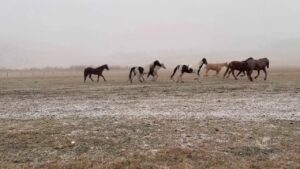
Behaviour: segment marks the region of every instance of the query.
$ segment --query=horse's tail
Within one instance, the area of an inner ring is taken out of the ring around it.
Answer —
[[[269,67],[269,60],[267,58],[267,64],[266,65],[268,69]]]
[[[173,79],[173,78],[180,66],[179,64],[178,66],[176,66],[170,78]]]
[[[135,74],[135,67],[132,67],[129,74],[129,79],[132,84],[132,74],[136,75]]]
[[[227,68],[223,76],[224,79],[225,77],[229,71],[230,67],[231,69],[231,64],[232,63],[228,64]]]

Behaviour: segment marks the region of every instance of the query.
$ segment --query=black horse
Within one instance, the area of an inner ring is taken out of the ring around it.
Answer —
[[[84,82],[86,82],[86,79],[88,75],[89,77],[93,82],[94,80],[92,78],[93,73],[94,75],[98,75],[97,83],[98,81],[99,83],[99,77],[101,76],[104,80],[105,81],[106,81],[105,77],[102,75],[104,74],[102,74],[105,69],[108,70],[109,70],[109,68],[107,64],[103,65],[95,69],[90,67],[86,68],[84,71]]]

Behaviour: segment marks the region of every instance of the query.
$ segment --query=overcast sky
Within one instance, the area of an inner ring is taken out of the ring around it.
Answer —
[[[268,57],[276,64],[300,66],[300,0],[294,0],[180,0],[53,0],[0,0],[0,67],[15,68],[52,66],[89,65],[100,65],[104,63],[124,65],[143,65],[155,59],[159,59],[166,63],[175,64],[197,62],[203,57],[213,62],[220,62],[234,60],[241,60],[247,57]]]

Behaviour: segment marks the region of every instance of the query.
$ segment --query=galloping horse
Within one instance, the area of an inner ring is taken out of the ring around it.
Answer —
[[[173,73],[170,78],[171,78],[172,81],[173,79],[173,78],[177,71],[178,69],[180,72],[180,74],[178,78],[177,79],[177,83],[179,82],[183,83],[182,77],[184,73],[193,73],[193,72],[195,73],[193,69],[188,65],[179,65],[177,66],[176,66],[173,72]]]
[[[251,77],[253,70],[257,70],[258,72],[257,76],[254,78],[257,79],[260,74],[260,70],[263,70],[265,74],[264,80],[267,80],[267,73],[266,68],[269,68],[269,59],[267,58],[263,58],[256,60],[252,59],[254,58],[250,58],[246,60],[247,66],[247,75],[250,81],[253,81],[253,78]]]
[[[229,63],[223,77],[224,79],[228,72],[228,76],[227,77],[228,79],[231,73],[235,79],[236,81],[237,79],[237,77],[235,75],[235,70],[238,70],[239,71],[238,75],[239,77],[240,73],[244,73],[245,76],[245,70],[246,72],[247,65],[246,61],[233,61]]]
[[[227,67],[228,65],[227,61],[226,63],[212,64],[207,64],[206,67],[206,76],[208,76],[208,72],[211,70],[216,71],[216,74],[218,77],[219,73],[223,67]]]
[[[200,77],[200,73],[201,69],[205,63],[206,66],[208,63],[206,58],[203,58],[199,63],[197,66],[198,67],[197,74],[198,77],[194,79],[197,80],[199,81]]]
[[[180,74],[177,80],[177,82],[179,82],[183,83],[182,77],[184,73],[196,73],[195,69],[194,69],[188,65],[177,65],[174,70],[170,78],[171,78],[172,81],[174,76],[179,69],[180,73]],[[194,79],[197,80],[199,80],[200,76],[200,71],[203,65],[206,64],[207,64],[207,62],[206,58],[203,58],[197,67],[198,68],[197,73],[198,78]]]
[[[104,74],[102,74],[105,69],[108,70],[109,70],[109,68],[107,64],[103,65],[95,69],[90,67],[86,68],[84,71],[84,82],[86,82],[86,79],[88,75],[89,77],[93,82],[94,80],[92,78],[92,74],[97,75],[98,75],[97,83],[98,81],[99,83],[99,77],[101,76],[104,80],[105,81],[106,81],[105,77],[102,75]]]
[[[144,76],[143,78],[144,72],[144,68],[139,66],[140,67],[133,67],[130,69],[129,78],[129,79],[132,84],[133,80],[133,77],[137,75],[138,79],[141,83],[145,81]]]
[[[154,78],[151,80],[156,81],[158,78],[158,71],[161,67],[162,68],[166,69],[165,65],[162,63],[161,63],[157,60],[155,61],[151,64],[150,63],[149,71],[147,77],[148,79],[150,75],[151,76]]]

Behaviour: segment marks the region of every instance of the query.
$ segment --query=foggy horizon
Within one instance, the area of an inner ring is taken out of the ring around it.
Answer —
[[[185,2],[177,0],[170,1],[166,0],[141,1],[135,0],[122,1],[118,0],[105,1],[87,0],[48,0],[41,1],[35,0],[22,1],[14,0],[8,1],[0,0],[0,20],[1,24],[0,39],[0,68],[8,68],[55,67],[68,67],[74,65],[100,65],[105,64],[125,66],[146,65],[157,59],[168,65],[198,63],[204,56],[210,63],[229,62],[235,60],[243,60],[249,57],[259,58],[268,56],[272,66],[291,67],[300,67],[300,17],[300,2],[294,0],[288,1],[255,0],[251,1],[239,0],[218,1],[220,0],[205,1],[193,0]]]

